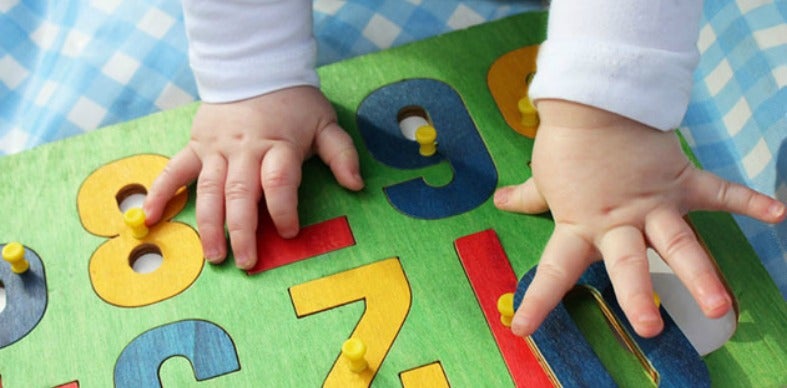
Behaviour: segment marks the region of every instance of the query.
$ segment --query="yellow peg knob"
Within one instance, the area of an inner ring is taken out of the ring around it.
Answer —
[[[17,274],[21,274],[25,272],[29,269],[29,262],[24,258],[25,250],[21,244],[17,242],[10,242],[2,249],[2,256],[4,260],[10,263],[12,271]]]
[[[362,340],[355,338],[350,338],[342,344],[342,355],[347,360],[351,371],[357,373],[361,373],[369,367],[365,357],[367,349],[365,344]]]
[[[654,292],[653,296],[654,302],[657,308],[660,307],[661,303],[660,296],[656,293]]]
[[[436,130],[433,126],[429,125],[424,125],[417,128],[415,133],[415,137],[420,146],[419,148],[419,152],[421,155],[426,157],[434,155],[436,152],[436,142],[437,134]]]
[[[526,128],[537,128],[539,124],[539,118],[538,113],[536,109],[530,100],[527,96],[526,96],[519,100],[517,106],[519,111],[521,115],[521,124]]]
[[[145,224],[146,216],[145,212],[140,208],[132,208],[124,213],[124,221],[127,226],[131,229],[133,237],[137,239],[143,239],[148,233],[148,229]]]
[[[499,297],[497,304],[497,308],[501,315],[500,319],[502,324],[507,327],[510,327],[514,314],[514,293],[505,293]]]

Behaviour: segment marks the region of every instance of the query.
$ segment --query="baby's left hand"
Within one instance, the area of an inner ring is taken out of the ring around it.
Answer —
[[[712,262],[683,217],[688,211],[702,209],[734,212],[774,224],[785,219],[785,206],[778,201],[694,167],[684,154],[675,133],[658,131],[643,124],[596,108],[559,100],[541,100],[538,105],[541,121],[533,152],[532,177],[521,185],[500,188],[495,194],[495,204],[500,209],[525,213],[540,213],[551,210],[555,223],[555,229],[543,252],[535,277],[514,317],[512,329],[517,335],[526,336],[532,334],[572,287],[590,264],[603,258],[621,307],[637,333],[645,338],[655,336],[662,330],[663,324],[654,300],[646,253],[647,246],[654,247],[687,287],[706,315],[712,318],[723,316],[731,307],[732,301],[720,279]]]

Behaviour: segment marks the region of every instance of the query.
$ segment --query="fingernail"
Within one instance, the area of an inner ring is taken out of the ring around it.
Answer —
[[[238,268],[242,269],[246,269],[249,267],[249,263],[250,264],[248,259],[244,257],[236,257],[235,259],[236,265]]]
[[[148,226],[152,226],[153,224],[152,220],[149,215],[151,213],[147,207],[143,206],[141,207],[142,211],[145,215],[145,225]]]
[[[357,190],[361,190],[364,188],[365,184],[361,175],[359,172],[354,172],[352,175],[353,179],[354,179],[357,186],[350,189]]]
[[[298,234],[299,230],[296,226],[296,228],[292,228],[282,229],[280,233],[279,232],[280,237],[281,237],[285,239],[290,239],[296,237]]]
[[[651,326],[659,322],[660,318],[658,314],[652,311],[647,311],[639,314],[637,318],[638,323],[645,325]]]
[[[519,336],[524,337],[528,335],[532,332],[531,327],[532,323],[527,317],[520,315],[515,315],[512,321],[511,325],[511,329],[513,333]]]
[[[205,254],[205,259],[210,262],[213,263],[214,263],[220,260],[218,253],[215,251],[206,251]]]
[[[780,217],[784,214],[785,210],[785,206],[783,203],[777,202],[773,204],[772,204],[770,208],[769,209],[770,213],[775,217]]]
[[[502,189],[500,189],[495,192],[494,197],[494,204],[499,206],[504,205],[508,203],[510,195],[508,190]]]
[[[644,338],[650,338],[659,334],[663,329],[663,327],[660,316],[657,312],[651,311],[645,311],[640,313],[635,317],[636,321],[631,323],[635,326],[635,330],[638,335]]]
[[[706,309],[712,311],[718,310],[719,308],[724,307],[730,302],[726,295],[722,294],[712,294],[704,297],[703,299],[703,303]]]

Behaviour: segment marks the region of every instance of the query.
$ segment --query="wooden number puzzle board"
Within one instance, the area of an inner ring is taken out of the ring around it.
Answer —
[[[552,229],[550,217],[517,215],[495,210],[491,200],[494,188],[526,180],[532,140],[519,125],[515,102],[525,94],[525,78],[533,69],[534,46],[543,40],[545,14],[528,14],[321,68],[324,89],[358,148],[367,188],[357,194],[340,189],[322,162],[312,160],[305,164],[299,211],[305,229],[296,241],[282,242],[264,225],[259,233],[262,261],[272,266],[251,275],[236,269],[231,261],[218,267],[204,262],[196,234],[193,187],[171,204],[167,220],[152,228],[143,240],[134,239],[122,222],[117,198],[144,191],[166,162],[186,142],[195,105],[125,123],[0,159],[0,245],[16,241],[24,245],[31,269],[25,276],[13,275],[2,261],[0,277],[8,301],[0,317],[0,384],[6,388],[66,386],[291,386],[543,386],[558,381],[567,385],[596,365],[586,359],[574,359],[575,371],[548,360],[549,347],[568,360],[580,357],[577,343],[530,343],[515,337],[500,324],[495,305],[500,294],[516,290],[518,280],[534,267]],[[738,332],[723,348],[698,360],[704,379],[720,386],[783,386],[785,382],[786,305],[732,219],[727,214],[697,213],[690,217],[736,295],[739,312]],[[615,380],[623,385],[648,379],[645,370],[617,341],[593,303],[579,303],[592,308],[590,314],[575,306],[573,314]],[[423,110],[438,130],[438,155],[420,157],[417,144],[398,133],[397,114],[415,106]],[[350,372],[339,348],[351,335],[366,342],[368,368],[362,373]],[[143,253],[162,253],[163,265],[149,274],[134,273],[129,263]],[[660,381],[682,381],[684,370],[657,369]],[[673,348],[651,357],[668,360],[687,349]],[[669,342],[658,339],[641,349]],[[665,364],[650,360],[656,369]]]

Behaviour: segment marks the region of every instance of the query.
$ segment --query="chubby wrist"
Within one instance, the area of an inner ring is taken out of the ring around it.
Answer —
[[[625,127],[638,126],[649,128],[647,125],[606,110],[591,106],[571,101],[558,99],[541,99],[536,102],[540,120],[541,126],[554,126],[568,128],[601,129],[604,128],[627,126]]]

